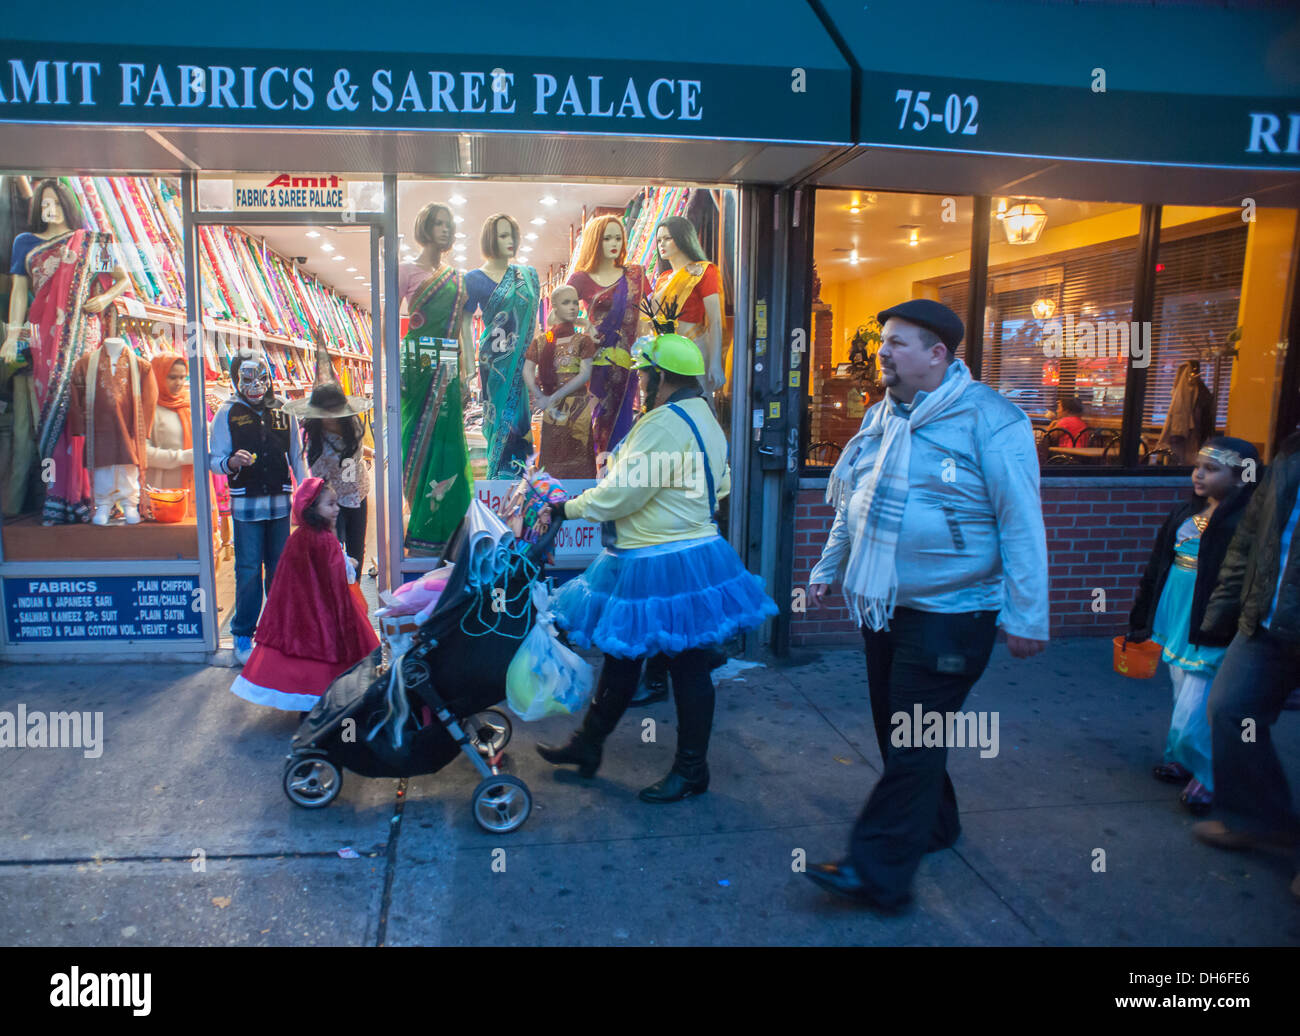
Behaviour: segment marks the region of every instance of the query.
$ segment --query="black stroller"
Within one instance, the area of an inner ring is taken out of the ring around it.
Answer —
[[[416,632],[413,645],[400,660],[401,674],[383,671],[377,652],[336,679],[297,730],[283,773],[283,789],[294,805],[312,809],[325,807],[340,793],[343,768],[366,777],[407,777],[437,772],[463,751],[483,777],[472,796],[473,819],[486,831],[505,834],[523,825],[531,809],[531,794],[522,779],[499,773],[498,764],[513,731],[508,714],[494,707],[504,700],[508,666],[536,619],[530,591],[561,524],[554,521],[539,541],[522,553],[493,586],[474,587],[468,583],[469,540],[464,520],[445,548],[441,561],[454,560],[454,570],[430,617]],[[390,713],[397,698],[401,745],[395,748],[387,730],[376,730]],[[391,695],[390,681],[400,678]]]

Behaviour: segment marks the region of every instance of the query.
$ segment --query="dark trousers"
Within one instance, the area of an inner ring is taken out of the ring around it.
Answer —
[[[715,705],[715,691],[711,675],[711,652],[707,649],[692,649],[667,658],[668,670],[672,677],[678,725],[677,740],[678,759],[685,752],[703,760],[707,753]],[[628,659],[605,655],[598,686],[590,710],[603,736],[612,731],[626,709],[637,688],[644,659]]]
[[[918,703],[923,712],[957,712],[986,667],[996,635],[996,611],[943,614],[898,607],[887,631],[875,632],[863,629],[873,719],[884,768],[850,835],[849,858],[871,896],[884,906],[898,905],[909,899],[912,880],[924,854],[951,846],[961,831],[954,788],[946,770],[946,747],[897,747],[891,744],[892,716],[901,712],[911,718]],[[919,745],[919,731],[913,731],[914,743]]]
[[[1282,639],[1261,626],[1251,637],[1238,632],[1229,646],[1211,688],[1208,704],[1211,725],[1215,807],[1223,812],[1223,822],[1231,829],[1250,834],[1300,839],[1300,819],[1293,804],[1288,783],[1271,738],[1271,731],[1300,671],[1300,644]],[[1245,719],[1253,720],[1253,739],[1243,724]]]
[[[365,560],[368,500],[363,498],[359,506],[354,508],[340,505],[336,523],[336,531],[339,539],[343,544],[347,555],[353,559],[358,567],[358,577]]]
[[[263,593],[269,594],[277,563],[290,534],[290,518],[286,516],[279,519],[264,521],[233,521],[236,587],[235,609],[231,624],[231,634],[235,637],[254,635],[264,600]]]

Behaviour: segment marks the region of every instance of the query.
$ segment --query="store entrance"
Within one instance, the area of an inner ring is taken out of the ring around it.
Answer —
[[[201,338],[201,376],[210,454],[229,453],[227,408],[238,395],[229,373],[235,356],[265,358],[275,395],[280,401],[309,403],[316,382],[333,381],[349,401],[344,418],[327,418],[316,407],[293,419],[287,467],[323,475],[338,443],[346,443],[340,470],[325,476],[338,481],[343,512],[340,536],[358,565],[358,580],[370,610],[378,607],[377,593],[386,576],[375,481],[377,443],[382,454],[382,414],[375,412],[374,343],[379,336],[380,228],[375,221],[331,222],[308,216],[281,216],[273,223],[260,214],[203,213],[195,221]],[[229,479],[210,465],[206,496],[212,531],[209,573],[218,650],[233,648],[232,622],[237,608],[235,521],[254,521],[286,507],[231,493]]]

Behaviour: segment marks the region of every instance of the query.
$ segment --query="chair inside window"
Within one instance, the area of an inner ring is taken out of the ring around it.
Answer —
[[[832,467],[842,452],[842,446],[828,441],[820,441],[810,445],[805,452],[805,463],[812,466]]]

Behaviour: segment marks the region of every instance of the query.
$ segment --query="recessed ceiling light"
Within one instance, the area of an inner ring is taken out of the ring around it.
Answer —
[[[463,239],[468,236],[463,232],[456,232],[454,236],[458,239]]]
[[[321,248],[323,251],[330,252],[334,251],[334,245],[327,243],[322,243]]]
[[[534,241],[538,239],[538,234],[534,232],[530,232],[524,235],[525,239],[529,241]]]
[[[530,220],[530,224],[537,226],[544,225],[547,221],[543,218],[539,216]]]
[[[558,204],[557,200],[554,196],[546,195],[540,201],[542,205],[552,206]]]
[[[452,195],[448,200],[451,205],[462,205],[466,203],[465,197],[458,195]]]
[[[360,275],[358,275],[353,279],[364,281],[364,276]]]
[[[357,269],[356,267],[348,267],[345,272],[351,273],[355,273]]]
[[[345,256],[341,255],[335,255],[332,257],[332,261],[345,261]]]
[[[860,208],[857,206],[851,206],[849,210],[850,213],[855,215],[860,212]]]
[[[312,238],[317,238],[321,235],[317,230],[309,230],[306,234],[307,237]]]
[[[456,215],[454,218],[454,222],[458,224],[462,223],[466,220],[463,216]]]

